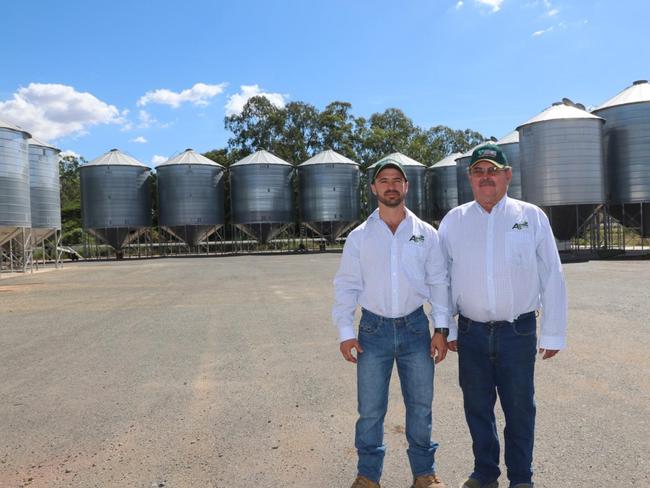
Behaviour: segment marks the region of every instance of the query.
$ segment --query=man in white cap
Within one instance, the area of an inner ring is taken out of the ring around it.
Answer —
[[[367,220],[349,234],[345,244],[339,269],[334,280],[335,298],[332,315],[339,330],[340,350],[346,360],[357,364],[358,419],[355,432],[355,445],[358,454],[357,475],[352,488],[378,488],[386,449],[383,440],[385,415],[387,411],[388,392],[393,364],[397,365],[406,411],[405,433],[409,445],[407,452],[413,477],[412,488],[445,488],[435,470],[435,452],[438,445],[431,441],[434,364],[444,359],[447,349],[448,320],[450,316],[447,273],[436,230],[405,207],[404,199],[408,189],[407,176],[398,161],[385,160],[375,166],[371,187],[378,200],[378,207]],[[430,333],[429,322],[422,305],[428,301],[432,306],[432,320],[435,325],[433,338]],[[356,306],[361,305],[362,313],[357,337],[353,322]]]
[[[534,369],[537,347],[536,314],[542,310],[539,351],[543,359],[550,359],[566,346],[567,304],[565,284],[558,252],[549,222],[543,211],[534,205],[510,198],[506,194],[513,174],[499,145],[487,144],[475,149],[471,158],[468,176],[475,200],[451,210],[442,220],[439,231],[449,270],[453,313],[458,313],[458,327],[450,320],[449,349],[458,352],[460,385],[463,393],[465,415],[473,442],[474,468],[463,488],[494,488],[498,487],[500,450],[494,411],[497,394],[505,416],[505,461],[510,488],[532,488],[532,463],[536,406],[534,398]]]

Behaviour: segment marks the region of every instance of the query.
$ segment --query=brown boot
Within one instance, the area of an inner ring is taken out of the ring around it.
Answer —
[[[416,477],[411,487],[412,488],[445,488],[445,485],[439,477],[434,473],[433,474],[422,476]]]
[[[351,488],[380,488],[379,484],[363,476],[359,475],[358,475],[352,485]]]

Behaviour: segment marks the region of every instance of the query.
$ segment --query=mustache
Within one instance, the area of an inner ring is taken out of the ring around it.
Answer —
[[[480,187],[485,186],[495,186],[495,182],[491,180],[487,179],[483,179],[485,180],[481,180],[479,184]]]

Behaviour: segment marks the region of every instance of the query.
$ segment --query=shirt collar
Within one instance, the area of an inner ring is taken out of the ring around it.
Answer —
[[[502,211],[505,207],[509,198],[506,193],[506,195],[493,207],[492,212],[498,212]],[[484,214],[489,215],[487,211],[475,200],[474,199],[473,204],[473,205],[479,212]]]
[[[413,217],[416,215],[406,207],[404,207],[405,211],[405,219],[401,222],[399,227],[405,226],[412,227]],[[379,213],[379,208],[376,208],[368,217],[369,220],[373,220],[378,222],[382,220],[381,219]]]

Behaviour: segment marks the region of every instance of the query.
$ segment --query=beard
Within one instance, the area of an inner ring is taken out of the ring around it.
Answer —
[[[404,201],[405,195],[401,193],[395,191],[391,191],[383,194],[384,195],[377,194],[376,196],[378,201],[388,207],[393,208],[397,207]]]

